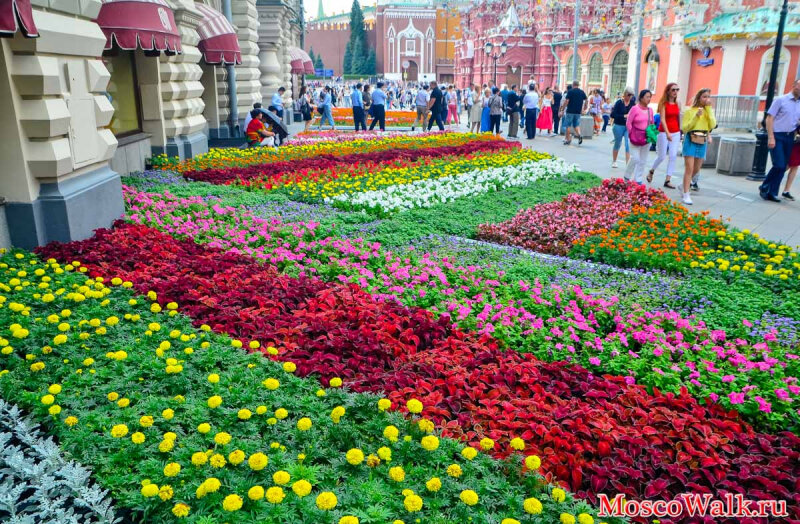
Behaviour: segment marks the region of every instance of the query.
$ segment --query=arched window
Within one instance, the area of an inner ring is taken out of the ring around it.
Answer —
[[[581,81],[580,80],[581,73],[580,70],[581,63],[580,62],[580,57],[577,58],[577,77],[573,78],[573,70],[575,57],[572,54],[567,61],[566,75],[566,79],[567,83],[571,84],[575,80]]]
[[[589,62],[588,79],[589,84],[602,84],[602,59],[600,53],[596,51],[592,56]]]
[[[620,96],[626,85],[627,79],[628,58],[629,60],[628,52],[624,50],[620,50],[613,58],[611,66],[611,77],[609,85],[609,95],[613,97]]]
[[[393,26],[390,27],[387,33],[388,39],[388,72],[395,72],[396,53],[395,48],[395,31]]]
[[[660,58],[655,46],[652,44],[645,58],[645,61],[647,65],[647,87],[652,93],[656,93],[658,72]]]
[[[774,58],[774,47],[763,54],[761,68],[759,77],[758,90],[758,95],[765,98],[768,92],[769,79]],[[778,65],[778,69],[777,80],[774,91],[775,97],[783,94],[785,84],[786,84],[788,72],[788,66],[790,59],[789,53],[783,47]]]

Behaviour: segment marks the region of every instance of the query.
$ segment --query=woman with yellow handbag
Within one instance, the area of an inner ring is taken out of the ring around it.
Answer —
[[[681,128],[685,135],[682,150],[685,166],[682,188],[682,200],[684,204],[689,205],[693,203],[689,192],[692,179],[700,170],[706,153],[707,146],[711,139],[711,132],[716,126],[716,121],[713,110],[710,104],[710,97],[711,89],[703,88],[696,93],[691,106],[684,111],[681,121]]]

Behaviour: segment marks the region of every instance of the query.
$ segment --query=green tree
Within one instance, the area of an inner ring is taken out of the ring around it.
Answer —
[[[366,48],[367,40],[367,36],[364,27],[364,19],[362,10],[358,0],[353,0],[350,15],[350,37],[348,43],[351,57],[350,68],[345,68],[344,72],[350,74],[361,74],[366,64],[367,56],[368,53]]]
[[[314,64],[316,63],[316,57],[312,47],[309,51],[309,57],[313,65]]]
[[[315,69],[324,69],[324,65],[321,58],[321,55],[317,55],[314,61],[314,65]]]
[[[351,51],[351,66],[350,70],[351,74],[363,74],[366,64],[366,52],[360,38],[357,38],[354,42]]]
[[[368,75],[376,75],[376,54],[374,48],[370,48],[367,57],[365,70],[363,74]]]
[[[342,74],[350,74],[352,70],[352,59],[353,57],[351,51],[351,47],[352,47],[349,41],[346,46],[343,58],[342,67]]]

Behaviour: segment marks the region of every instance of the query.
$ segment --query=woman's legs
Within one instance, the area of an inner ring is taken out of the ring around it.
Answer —
[[[667,134],[663,132],[659,132],[656,145],[657,157],[653,163],[649,171],[647,179],[651,183],[655,171],[661,163],[661,162],[665,160],[667,156],[667,150],[669,141],[667,139]]]
[[[678,150],[680,146],[680,132],[671,133],[672,140],[667,143],[667,163],[665,184],[669,183],[675,171],[675,166],[677,158]]]
[[[785,198],[789,198],[790,200],[794,200],[790,193],[792,184],[794,180],[798,170],[798,166],[792,166],[788,171],[786,182],[784,188],[782,195]]]
[[[684,156],[684,161],[685,167],[683,179],[681,188],[683,195],[687,195],[689,192],[693,174],[694,174],[694,168],[696,157]]]

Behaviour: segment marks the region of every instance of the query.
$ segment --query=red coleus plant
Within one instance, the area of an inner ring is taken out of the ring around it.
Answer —
[[[649,207],[654,203],[667,200],[663,192],[647,188],[639,184],[628,182],[621,179],[605,179],[599,187],[593,188],[585,193],[571,193],[559,201],[544,203],[529,209],[522,210],[510,220],[497,224],[481,224],[478,229],[478,237],[490,241],[510,245],[514,245],[542,252],[566,256],[575,241],[597,229],[611,227],[623,216],[631,212],[635,206]]]
[[[238,181],[243,183],[257,178],[261,186],[269,189],[295,181],[305,173],[309,173],[309,177],[314,178],[315,171],[362,163],[383,163],[398,160],[410,162],[426,158],[434,158],[451,155],[462,156],[480,152],[501,151],[521,148],[519,142],[493,141],[475,141],[456,146],[441,146],[418,149],[398,149],[346,155],[320,155],[308,158],[239,167],[233,167],[186,172],[182,175],[187,179],[218,184],[230,184]]]
[[[155,290],[162,305],[174,300],[194,322],[243,340],[275,344],[282,351],[276,358],[296,362],[298,375],[317,374],[325,384],[332,376],[342,377],[353,390],[383,393],[401,408],[413,396],[425,405],[424,415],[441,423],[444,433],[474,443],[486,436],[497,441],[496,456],[508,456],[510,438],[521,437],[527,444],[526,452],[540,455],[546,475],[595,503],[598,493],[621,493],[630,499],[669,499],[688,491],[713,494],[740,493],[751,499],[786,499],[792,520],[800,518],[800,438],[789,432],[773,435],[757,433],[734,412],[727,412],[718,405],[702,405],[684,391],[677,395],[648,392],[641,386],[627,384],[623,377],[597,376],[578,366],[562,363],[545,363],[518,352],[500,350],[493,339],[457,330],[446,316],[436,318],[429,311],[378,301],[356,285],[330,284],[311,277],[292,278],[246,257],[179,240],[144,226],[118,223],[115,230],[99,230],[93,239],[69,244],[52,244],[38,251],[44,256],[64,261],[78,260],[89,267],[90,274],[131,280],[139,293]]]

